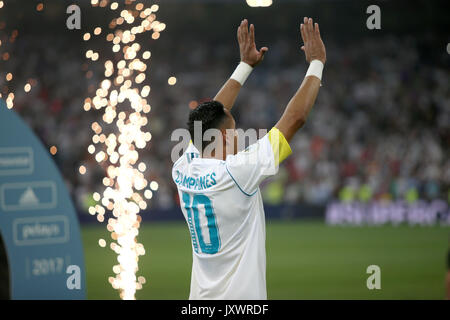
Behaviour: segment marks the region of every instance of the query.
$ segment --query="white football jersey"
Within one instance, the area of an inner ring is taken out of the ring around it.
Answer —
[[[174,163],[172,177],[178,188],[181,209],[187,222],[192,241],[193,261],[191,278],[190,299],[267,299],[266,286],[265,221],[263,203],[259,187],[264,178],[275,174],[278,170],[278,164],[292,152],[289,145],[281,132],[277,128],[273,128],[266,135],[243,151],[227,156],[226,161],[201,157],[192,142],[184,154]]]

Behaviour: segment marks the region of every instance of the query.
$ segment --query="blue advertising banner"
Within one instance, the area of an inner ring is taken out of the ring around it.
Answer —
[[[83,250],[78,220],[70,197],[58,170],[48,152],[34,134],[22,120],[0,100],[0,232],[5,247],[9,272],[10,299],[85,299],[85,278]]]

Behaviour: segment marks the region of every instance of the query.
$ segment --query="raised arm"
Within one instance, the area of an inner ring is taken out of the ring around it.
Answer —
[[[227,80],[215,97],[214,100],[221,102],[229,111],[233,106],[241,87],[252,70],[257,65],[263,60],[264,54],[268,51],[268,47],[262,47],[259,51],[256,49],[255,38],[255,29],[253,24],[251,24],[249,29],[247,19],[243,19],[238,29],[237,32],[237,37],[239,45],[241,62],[229,80]]]
[[[305,17],[304,22],[300,27],[304,45],[300,48],[305,52],[306,59],[310,64],[308,71],[301,85],[298,90],[289,102],[282,116],[276,126],[283,134],[288,142],[291,140],[294,135],[304,124],[317,96],[321,82],[322,70],[326,60],[326,50],[320,35],[319,26],[317,23],[313,24],[313,19]]]

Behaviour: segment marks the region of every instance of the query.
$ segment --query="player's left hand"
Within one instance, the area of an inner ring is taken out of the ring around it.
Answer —
[[[247,19],[243,19],[237,31],[237,35],[240,51],[240,55],[241,61],[246,63],[253,67],[259,64],[264,58],[264,54],[268,51],[268,47],[262,47],[259,51],[256,49],[255,38],[255,29],[253,24],[251,24],[249,29]]]

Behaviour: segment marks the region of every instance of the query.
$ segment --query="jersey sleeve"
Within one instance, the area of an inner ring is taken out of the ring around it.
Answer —
[[[292,153],[290,146],[282,133],[278,129],[274,127],[262,138],[255,143],[251,145],[246,149],[234,155],[227,156],[225,163],[228,173],[243,193],[249,196],[253,195],[256,191],[260,183],[266,178],[270,176],[275,175],[278,171],[279,164]]]

